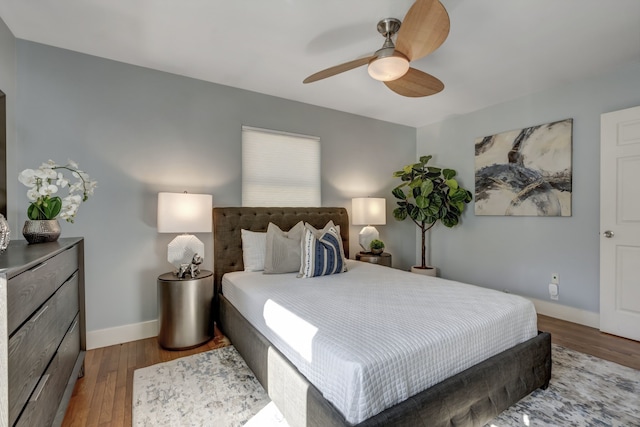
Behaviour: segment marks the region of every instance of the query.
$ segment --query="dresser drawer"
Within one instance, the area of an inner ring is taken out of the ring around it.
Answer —
[[[63,336],[76,316],[79,310],[79,300],[78,273],[76,272],[69,279],[56,293],[57,329],[59,336]]]
[[[76,316],[72,325],[55,355],[47,370],[41,378],[37,385],[16,425],[28,427],[39,426],[50,426],[54,420],[60,402],[80,351],[79,316]]]
[[[32,391],[75,317],[78,312],[78,279],[75,273],[42,307],[39,311],[26,322],[9,340],[9,390],[10,418],[13,422]]]
[[[58,336],[56,316],[56,299],[52,298],[10,338],[8,351],[9,355],[8,365],[9,371],[9,410],[10,424],[13,424],[55,352],[61,336]]]
[[[8,330],[10,335],[19,326],[46,300],[51,296],[58,287],[78,269],[78,247],[75,245],[69,249],[62,252],[40,264],[10,279],[7,285],[8,300],[7,314]]]

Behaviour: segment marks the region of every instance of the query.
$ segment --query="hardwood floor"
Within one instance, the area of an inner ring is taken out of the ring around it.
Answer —
[[[640,370],[640,342],[627,339],[603,333],[596,329],[542,315],[538,315],[538,329],[552,333],[552,342],[559,345],[623,365]]]
[[[133,371],[136,369],[225,346],[229,342],[216,330],[216,338],[200,347],[183,351],[168,351],[161,348],[155,338],[151,338],[88,351],[85,360],[85,376],[77,382],[62,426],[131,426],[131,416],[133,385]],[[602,333],[595,329],[545,316],[538,315],[538,329],[551,332],[553,343],[637,369],[640,369],[640,342],[633,341]]]
[[[193,349],[178,351],[169,351],[162,348],[155,338],[151,338],[87,351],[85,361],[85,375],[77,381],[62,425],[78,427],[101,426],[131,426],[133,382],[133,373],[136,369],[225,346],[229,344],[228,340],[216,329],[215,338],[207,343]]]

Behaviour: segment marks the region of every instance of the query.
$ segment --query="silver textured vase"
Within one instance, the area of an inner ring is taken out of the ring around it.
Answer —
[[[9,244],[10,240],[10,231],[8,222],[2,214],[0,214],[0,253],[6,250]]]
[[[61,233],[61,228],[57,219],[51,220],[26,220],[22,232],[26,240],[30,244],[52,242],[57,241]]]

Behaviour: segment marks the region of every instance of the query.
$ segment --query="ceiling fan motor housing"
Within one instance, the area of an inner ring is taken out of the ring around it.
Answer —
[[[401,21],[395,18],[386,18],[382,20],[377,24],[377,31],[381,34],[386,38],[392,37],[399,29],[401,25]]]

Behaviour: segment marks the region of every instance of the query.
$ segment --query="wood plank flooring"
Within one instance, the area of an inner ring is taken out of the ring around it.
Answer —
[[[216,338],[200,347],[183,351],[168,351],[161,348],[155,338],[151,338],[87,351],[85,363],[85,375],[76,384],[64,421],[62,426],[120,426],[127,427],[131,426],[131,414],[134,370],[154,364],[214,349],[227,345],[228,341],[216,330]],[[551,332],[554,343],[640,370],[640,342],[633,341],[602,333],[595,329],[545,316],[538,315],[538,326],[540,330]]]
[[[77,381],[62,425],[78,427],[111,426],[131,426],[133,382],[133,373],[136,369],[222,347],[229,344],[228,340],[216,329],[215,338],[207,343],[193,349],[178,351],[169,351],[162,348],[157,342],[156,337],[87,351],[85,359],[85,375]]]
[[[552,333],[552,342],[559,345],[604,359],[612,361],[625,366],[640,370],[640,342],[631,340],[600,332],[598,329],[592,328],[542,315],[538,315],[538,329]]]

